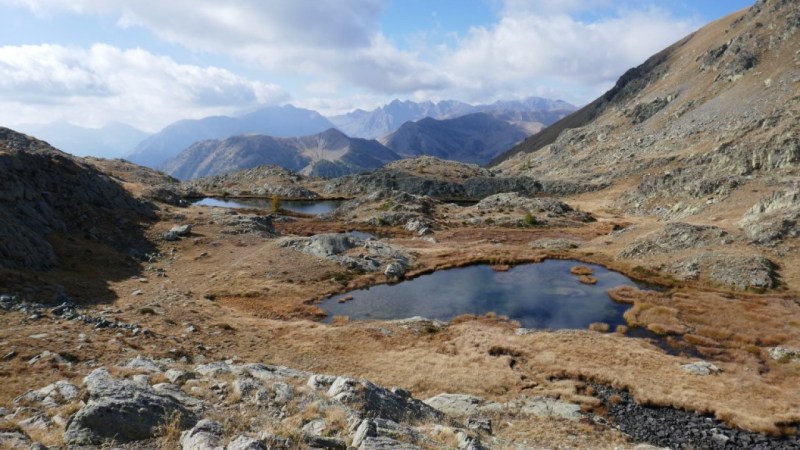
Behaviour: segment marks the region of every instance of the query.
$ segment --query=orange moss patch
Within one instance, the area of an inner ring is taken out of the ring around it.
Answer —
[[[574,275],[585,276],[592,275],[593,273],[592,269],[590,267],[586,266],[578,265],[580,266],[575,266],[570,269],[570,273]]]

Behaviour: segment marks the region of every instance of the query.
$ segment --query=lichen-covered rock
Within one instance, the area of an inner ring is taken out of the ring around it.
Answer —
[[[90,400],[70,420],[64,433],[64,441],[70,444],[98,444],[110,439],[122,442],[136,441],[153,438],[159,427],[176,417],[181,428],[189,428],[197,422],[197,414],[170,395],[159,393],[152,389],[141,386],[130,381],[113,379],[106,369],[96,369],[84,379],[84,383],[90,394]]]
[[[482,399],[477,397],[461,394],[455,394],[443,393],[436,396],[423,400],[426,404],[449,415],[456,416],[468,416],[477,412],[480,405],[486,402]]]
[[[717,227],[694,225],[676,222],[666,224],[664,228],[642,237],[620,253],[619,257],[623,259],[644,257],[650,255],[668,253],[717,244],[722,245],[731,244],[733,240],[727,232]]]
[[[327,395],[344,403],[370,417],[379,418],[400,422],[412,422],[439,419],[443,417],[442,413],[422,402],[411,397],[406,391],[398,390],[392,391],[367,381],[360,381],[345,377],[338,377],[328,390]]]
[[[749,238],[760,244],[772,245],[788,238],[800,237],[800,193],[796,191],[778,191],[756,203],[743,217],[739,224],[742,229]]]
[[[189,430],[182,432],[180,438],[180,442],[182,450],[217,450],[222,448],[223,427],[219,422],[207,419],[204,419],[197,422],[194,427]]]
[[[701,361],[682,365],[681,368],[687,372],[693,375],[706,376],[718,373],[722,371],[718,367],[711,363],[704,361]]]

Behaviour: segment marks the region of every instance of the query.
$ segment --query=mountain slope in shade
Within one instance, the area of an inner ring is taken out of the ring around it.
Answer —
[[[196,143],[185,150],[164,165],[165,172],[180,179],[190,179],[241,170],[267,164],[277,165],[293,171],[309,175],[329,177],[355,173],[380,167],[386,163],[400,158],[397,154],[377,142],[348,137],[336,129],[330,129],[322,133],[294,138],[283,138],[264,135],[240,135],[221,140],[207,140]]]
[[[728,220],[744,224],[757,222],[741,218],[752,207],[755,215],[769,216],[770,207],[757,208],[758,204],[768,205],[775,195],[797,192],[797,174],[800,169],[800,53],[800,3],[781,0],[759,0],[751,9],[728,16],[707,26],[648,59],[645,63],[625,73],[611,90],[587,106],[532,137],[494,161],[498,169],[507,174],[534,176],[538,179],[585,180],[600,186],[617,186],[606,198],[626,214],[651,215],[670,220],[738,214]],[[796,223],[796,219],[786,218],[782,225],[776,222],[775,233],[780,234],[787,223]],[[751,235],[756,241],[767,237]]]
[[[55,122],[48,124],[25,125],[18,127],[21,131],[39,138],[62,150],[77,156],[93,156],[109,158],[116,158],[124,155],[149,136],[149,134],[128,125],[120,123],[111,123],[101,128],[85,128],[65,122]]]
[[[140,143],[127,157],[130,161],[150,167],[158,168],[165,162],[196,142],[211,139],[223,139],[240,134],[255,133],[281,137],[302,136],[320,132],[332,127],[332,123],[316,112],[287,105],[280,107],[267,107],[239,117],[216,116],[195,120],[183,120],[172,124]]]
[[[468,163],[485,164],[501,153],[509,149],[529,135],[528,129],[497,118],[485,113],[475,113],[452,119],[440,120],[427,118],[414,122],[406,122],[398,130],[380,140],[383,144],[404,157],[427,155],[445,159]]]
[[[575,106],[560,100],[552,100],[534,97],[519,101],[499,101],[489,105],[471,105],[466,103],[450,100],[441,101],[437,103],[431,102],[417,102],[396,100],[384,106],[371,111],[357,110],[347,114],[330,117],[331,121],[341,130],[349,136],[356,136],[364,138],[378,138],[396,130],[405,122],[418,120],[428,117],[436,119],[442,119],[453,118],[473,113],[480,112],[495,114],[507,114],[511,111],[518,112],[520,120],[527,113],[536,112],[551,113],[545,117],[554,117],[550,119],[540,117],[533,121],[548,124],[575,110]]]

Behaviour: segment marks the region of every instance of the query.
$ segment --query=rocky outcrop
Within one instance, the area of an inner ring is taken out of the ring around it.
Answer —
[[[83,380],[90,396],[89,401],[71,418],[64,433],[64,441],[69,444],[100,444],[110,439],[120,442],[127,442],[149,439],[155,436],[159,428],[165,426],[172,420],[177,420],[180,428],[188,428],[197,422],[197,414],[178,398],[167,393],[161,393],[149,386],[144,387],[134,381],[122,380],[115,380],[106,369],[96,369]]]
[[[713,252],[681,259],[661,268],[680,279],[704,279],[712,283],[738,290],[762,290],[776,287],[779,283],[778,267],[767,258],[759,256],[745,256]]]
[[[603,401],[614,424],[637,441],[670,448],[700,448],[712,450],[735,449],[749,450],[786,449],[793,449],[800,446],[800,437],[772,437],[730,428],[718,419],[687,411],[665,407],[647,406],[637,403],[629,393],[600,385],[593,385],[594,390]]]
[[[439,199],[473,199],[478,200],[490,195],[505,192],[519,192],[527,194],[534,194],[542,191],[542,184],[534,179],[526,177],[497,177],[491,172],[473,165],[440,160],[432,157],[423,157],[401,161],[387,166],[374,172],[331,180],[323,187],[323,192],[330,195],[353,196],[363,195],[378,191],[400,191],[415,195],[426,196]]]
[[[525,227],[563,225],[568,225],[595,221],[594,217],[590,214],[579,211],[559,200],[543,197],[529,197],[519,193],[513,192],[497,194],[487,197],[474,205],[455,209],[451,208],[446,217],[447,221],[472,225],[488,225],[510,227]]]
[[[118,364],[126,370],[114,378],[108,368],[97,368],[84,379],[84,388],[88,393],[88,401],[79,404],[78,388],[66,382],[61,382],[27,393],[14,413],[0,413],[0,421],[14,417],[34,417],[48,429],[57,430],[63,406],[80,405],[76,413],[64,424],[64,444],[87,449],[130,443],[135,448],[162,448],[178,445],[185,450],[209,450],[222,448],[244,450],[307,448],[347,449],[402,448],[442,448],[451,436],[457,437],[459,449],[478,448],[482,438],[491,439],[491,428],[464,427],[443,413],[412,397],[410,392],[397,388],[388,389],[364,380],[303,372],[284,367],[221,361],[188,367],[171,360],[154,360],[138,357]],[[31,439],[20,430],[0,433],[0,443],[31,445]],[[152,383],[171,371],[190,375],[177,384]],[[178,442],[164,440],[177,437],[179,431]]]
[[[331,214],[332,217],[349,222],[359,222],[374,226],[402,226],[409,231],[422,234],[426,234],[433,229],[433,214],[439,202],[427,196],[414,195],[399,191],[392,191],[378,190],[367,195],[361,196],[344,203]]]
[[[152,218],[152,206],[133,198],[122,186],[90,165],[57,150],[45,143],[5,128],[0,128],[0,221],[0,268],[52,269],[60,263],[48,237],[55,234],[99,242],[125,252],[144,253],[149,247],[139,224]]]
[[[743,217],[739,223],[740,227],[750,239],[759,244],[772,245],[779,243],[788,238],[800,237],[800,193],[796,191],[778,191],[756,203]]]
[[[284,247],[291,248],[315,257],[325,259],[336,262],[349,269],[366,272],[372,272],[383,270],[389,278],[401,278],[413,260],[412,256],[402,250],[385,243],[372,239],[364,240],[347,233],[321,234],[306,238],[286,238],[280,243]]]
[[[688,249],[714,245],[727,245],[732,243],[733,239],[726,231],[714,226],[703,226],[677,222],[666,224],[663,228],[639,239],[620,253],[619,257],[625,259],[634,258],[634,259],[656,254],[670,253]]]
[[[220,233],[225,235],[254,234],[266,238],[273,238],[279,236],[278,232],[274,227],[271,216],[258,215],[254,214],[241,214],[232,209],[227,209],[220,213],[216,213],[212,215],[213,220],[221,225]]]
[[[320,196],[303,185],[311,181],[306,177],[279,166],[271,165],[260,165],[254,168],[190,180],[182,184],[187,189],[202,192],[207,194],[240,196],[251,195],[265,197],[277,196],[284,199],[316,199]]]

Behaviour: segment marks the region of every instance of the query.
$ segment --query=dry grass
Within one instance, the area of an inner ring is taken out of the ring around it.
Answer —
[[[587,266],[577,265],[579,266],[574,266],[570,269],[570,273],[574,275],[583,276],[588,276],[593,274],[593,272],[591,268]]]
[[[582,275],[578,277],[578,281],[584,284],[590,285],[594,285],[598,283],[598,279],[592,276],[584,275]]]
[[[181,428],[181,417],[179,412],[173,412],[166,420],[164,424],[159,427],[156,433],[159,438],[159,446],[163,449],[176,449],[180,447],[180,437],[183,430]]]
[[[607,323],[601,322],[594,322],[596,323],[591,323],[589,326],[589,330],[604,333],[609,331],[611,326]]]

